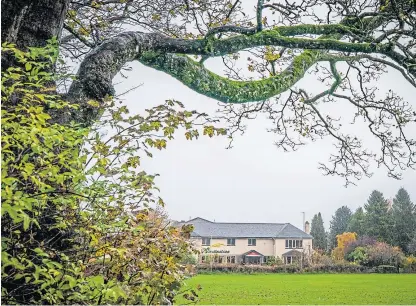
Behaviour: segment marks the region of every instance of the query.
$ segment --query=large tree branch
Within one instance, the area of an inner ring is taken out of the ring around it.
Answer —
[[[78,73],[78,80],[74,81],[69,92],[68,99],[84,105],[83,112],[79,112],[85,122],[96,119],[101,108],[89,107],[86,102],[92,99],[102,101],[106,95],[114,95],[112,80],[126,63],[135,60],[159,70],[166,72],[197,92],[227,103],[240,103],[254,101],[260,101],[277,95],[287,90],[302,78],[307,70],[318,61],[329,60],[348,60],[349,56],[330,55],[326,50],[340,51],[351,53],[377,53],[386,55],[398,62],[400,66],[405,66],[407,62],[412,61],[392,50],[391,45],[386,44],[352,43],[339,41],[343,36],[351,34],[354,30],[343,25],[299,25],[277,27],[272,30],[266,30],[250,35],[239,35],[223,39],[198,39],[192,40],[176,39],[153,33],[126,32],[106,41],[90,53],[82,63]],[[268,45],[305,50],[302,54],[295,57],[290,65],[279,74],[269,78],[256,81],[234,81],[218,76],[183,54],[190,54],[214,56],[220,56],[240,51],[245,49]],[[289,37],[304,34],[325,35],[315,39]],[[407,69],[411,74],[415,70]]]

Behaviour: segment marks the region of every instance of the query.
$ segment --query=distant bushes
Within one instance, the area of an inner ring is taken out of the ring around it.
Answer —
[[[322,264],[315,264],[307,266],[301,269],[300,265],[287,265],[271,266],[249,265],[213,265],[212,267],[209,265],[201,265],[197,267],[197,273],[200,274],[223,273],[241,273],[245,274],[260,273],[371,273],[378,272],[374,269],[350,263],[338,263],[334,264],[330,264],[326,265]]]

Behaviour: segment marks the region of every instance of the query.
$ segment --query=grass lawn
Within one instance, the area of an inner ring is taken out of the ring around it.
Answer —
[[[214,275],[199,275],[186,281],[186,287],[195,287],[199,284],[203,287],[199,294],[200,300],[197,304],[264,304],[361,304],[399,304],[416,305],[416,274],[256,274],[252,275],[238,274],[216,274]],[[178,299],[176,304],[189,303],[183,299]]]

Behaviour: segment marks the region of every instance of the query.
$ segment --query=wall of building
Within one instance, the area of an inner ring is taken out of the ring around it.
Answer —
[[[282,258],[282,255],[287,252],[291,250],[294,250],[303,251],[307,253],[312,251],[312,239],[295,239],[298,240],[302,240],[303,249],[290,248],[286,248],[286,240],[288,239],[276,239],[275,248],[275,256],[279,256],[279,258]]]
[[[256,246],[248,246],[248,238],[235,239],[235,246],[227,246],[227,239],[219,239],[211,238],[211,246],[202,246],[202,239],[198,238],[199,239],[192,239],[193,243],[197,250],[202,251],[200,256],[204,255],[217,254],[220,256],[236,256],[236,261],[240,263],[241,255],[252,250],[254,250],[266,256],[279,256],[282,260],[282,255],[287,252],[291,250],[295,250],[304,251],[306,254],[312,250],[312,239],[302,239],[303,249],[290,248],[286,248],[286,239],[275,239],[271,238],[267,239],[256,239]],[[229,253],[203,253],[203,249],[210,248],[211,250],[224,251],[229,251]]]
[[[274,256],[274,243],[273,239],[256,239],[256,246],[248,246],[248,238],[240,239],[235,239],[235,246],[227,246],[227,239],[217,239],[213,238],[211,241],[211,245],[209,248],[213,250],[222,250],[229,251],[229,255],[240,255],[245,253],[251,250],[255,250],[265,256]],[[194,244],[198,250],[202,251],[204,249],[209,247],[207,246],[202,246],[202,239],[194,239]]]

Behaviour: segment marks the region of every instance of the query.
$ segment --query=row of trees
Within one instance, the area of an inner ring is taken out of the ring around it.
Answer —
[[[314,238],[314,247],[318,249],[329,251],[333,250],[337,244],[337,236],[346,232],[351,232],[355,233],[360,237],[366,236],[371,237],[379,241],[400,247],[406,253],[412,253],[416,251],[416,207],[411,200],[407,191],[403,188],[399,189],[391,204],[380,191],[374,190],[363,207],[359,207],[354,213],[347,206],[343,206],[337,209],[330,222],[330,227],[329,232],[325,231],[324,224],[321,213],[316,214],[312,220],[311,229],[311,233]]]

